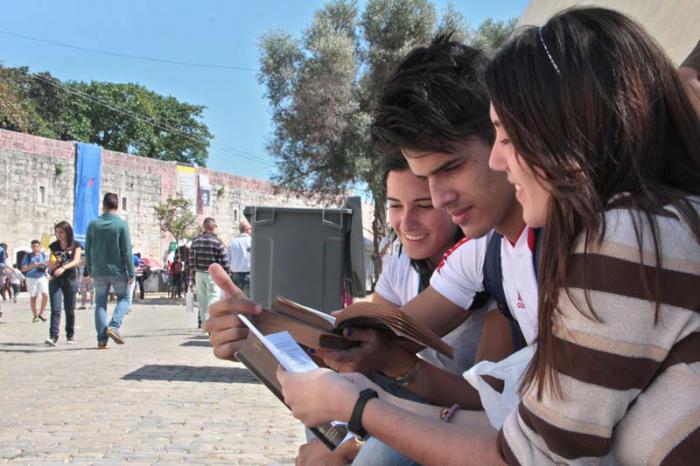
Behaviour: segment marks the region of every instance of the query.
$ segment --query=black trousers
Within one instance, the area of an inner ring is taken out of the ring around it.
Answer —
[[[144,300],[145,298],[144,283],[147,277],[141,276],[138,277],[136,277],[139,286],[139,290],[140,300]]]
[[[67,338],[71,338],[74,336],[75,316],[76,294],[78,286],[77,279],[67,279],[59,277],[49,280],[49,292],[51,313],[50,328],[50,338],[57,340],[59,335],[59,330],[61,318],[61,309],[63,306],[66,316],[66,322],[65,329]]]

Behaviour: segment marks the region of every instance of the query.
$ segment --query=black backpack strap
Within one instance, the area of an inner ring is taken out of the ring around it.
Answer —
[[[542,233],[542,228],[534,228],[533,230],[535,237],[535,244],[533,254],[533,265],[535,273],[536,278],[538,278],[538,263],[539,257],[541,250],[541,246],[543,234]]]
[[[503,278],[501,262],[501,246],[502,236],[494,232],[488,243],[484,264],[483,275],[483,284],[485,289],[492,298],[496,301],[498,309],[508,320],[510,325],[514,348],[517,351],[525,346],[525,341],[521,330],[517,321],[513,316],[509,308],[503,287]]]
[[[484,264],[483,275],[483,287],[496,302],[499,310],[511,321],[513,318],[508,306],[503,287],[503,282],[500,253],[502,237],[500,234],[494,232],[488,243]]]

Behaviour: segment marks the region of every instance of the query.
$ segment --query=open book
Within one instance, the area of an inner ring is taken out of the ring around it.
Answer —
[[[264,335],[245,316],[241,315],[241,320],[250,328],[250,332],[243,346],[235,355],[277,398],[284,403],[281,387],[276,376],[277,365],[282,365],[287,371],[296,372],[312,370],[318,367],[305,352],[292,338],[287,331]],[[333,450],[342,443],[348,434],[347,425],[338,423],[330,423],[310,429],[329,449]]]
[[[342,330],[349,327],[356,328],[372,328],[388,332],[400,340],[407,340],[422,346],[431,348],[451,358],[453,357],[453,348],[425,326],[393,306],[369,302],[359,302],[346,307],[336,318],[283,298],[276,298],[269,309],[263,309],[263,313],[248,317],[263,334],[268,334],[287,330],[296,342],[304,346],[315,349],[348,349],[358,344],[354,341],[348,340],[342,336]]]

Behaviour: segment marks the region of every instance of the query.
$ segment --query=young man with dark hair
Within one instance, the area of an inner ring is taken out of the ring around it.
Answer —
[[[220,290],[209,274],[208,269],[211,264],[218,263],[229,273],[229,264],[226,246],[217,235],[217,225],[215,219],[208,217],[203,221],[203,233],[192,241],[189,258],[189,267],[188,272],[192,286],[196,286],[196,292],[199,305],[198,328],[202,328],[204,321],[208,319],[208,310],[209,304],[220,299]]]
[[[95,323],[97,331],[98,348],[105,349],[109,338],[118,344],[124,344],[124,339],[120,332],[123,317],[128,309],[128,286],[134,281],[134,271],[132,259],[131,240],[128,224],[117,215],[119,196],[114,193],[105,193],[103,200],[103,214],[89,223],[87,230],[85,248],[85,275],[93,277],[95,289]],[[117,304],[108,325],[107,320],[107,301],[110,288],[112,286],[117,297]]]
[[[476,294],[488,288],[485,270],[488,249],[496,250],[490,255],[502,271],[502,280],[488,280],[490,295],[501,288],[499,307],[513,325],[495,329],[493,354],[499,354],[499,344],[521,344],[533,342],[537,329],[537,286],[533,261],[534,232],[526,227],[512,186],[504,173],[494,172],[489,167],[489,157],[495,134],[489,115],[489,100],[482,78],[487,60],[481,52],[450,40],[448,35],[436,39],[430,46],[413,49],[390,76],[379,97],[372,125],[373,144],[379,153],[394,154],[400,150],[413,173],[428,180],[433,206],[448,211],[453,222],[461,227],[467,239],[451,250],[437,268],[428,288],[401,308],[440,335],[445,335],[467,319]],[[463,378],[426,363],[420,364],[413,352],[401,347],[374,330],[353,329],[345,337],[360,342],[360,346],[344,351],[319,351],[327,365],[340,371],[381,372],[400,381],[411,380],[403,387],[433,404],[446,407],[456,403],[463,408],[481,409],[479,394]],[[235,314],[239,312],[255,313],[256,307],[233,287],[222,283],[236,297],[211,306],[212,317],[207,325],[216,356],[230,359],[248,334]]]
[[[22,260],[20,269],[25,274],[26,280],[26,286],[30,296],[30,303],[33,316],[33,322],[43,321],[47,320],[44,314],[48,302],[49,292],[47,273],[47,259],[45,255],[41,250],[41,245],[40,241],[35,239],[31,241],[31,252],[25,255]],[[41,295],[41,301],[39,313],[37,311],[37,306],[36,302],[39,295]]]

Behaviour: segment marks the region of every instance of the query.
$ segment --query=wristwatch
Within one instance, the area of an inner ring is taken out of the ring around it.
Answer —
[[[373,398],[378,398],[378,393],[374,390],[370,388],[366,388],[360,392],[359,397],[355,404],[349,421],[347,426],[348,430],[357,436],[363,442],[369,435],[362,425],[361,421],[363,412],[367,402]]]

